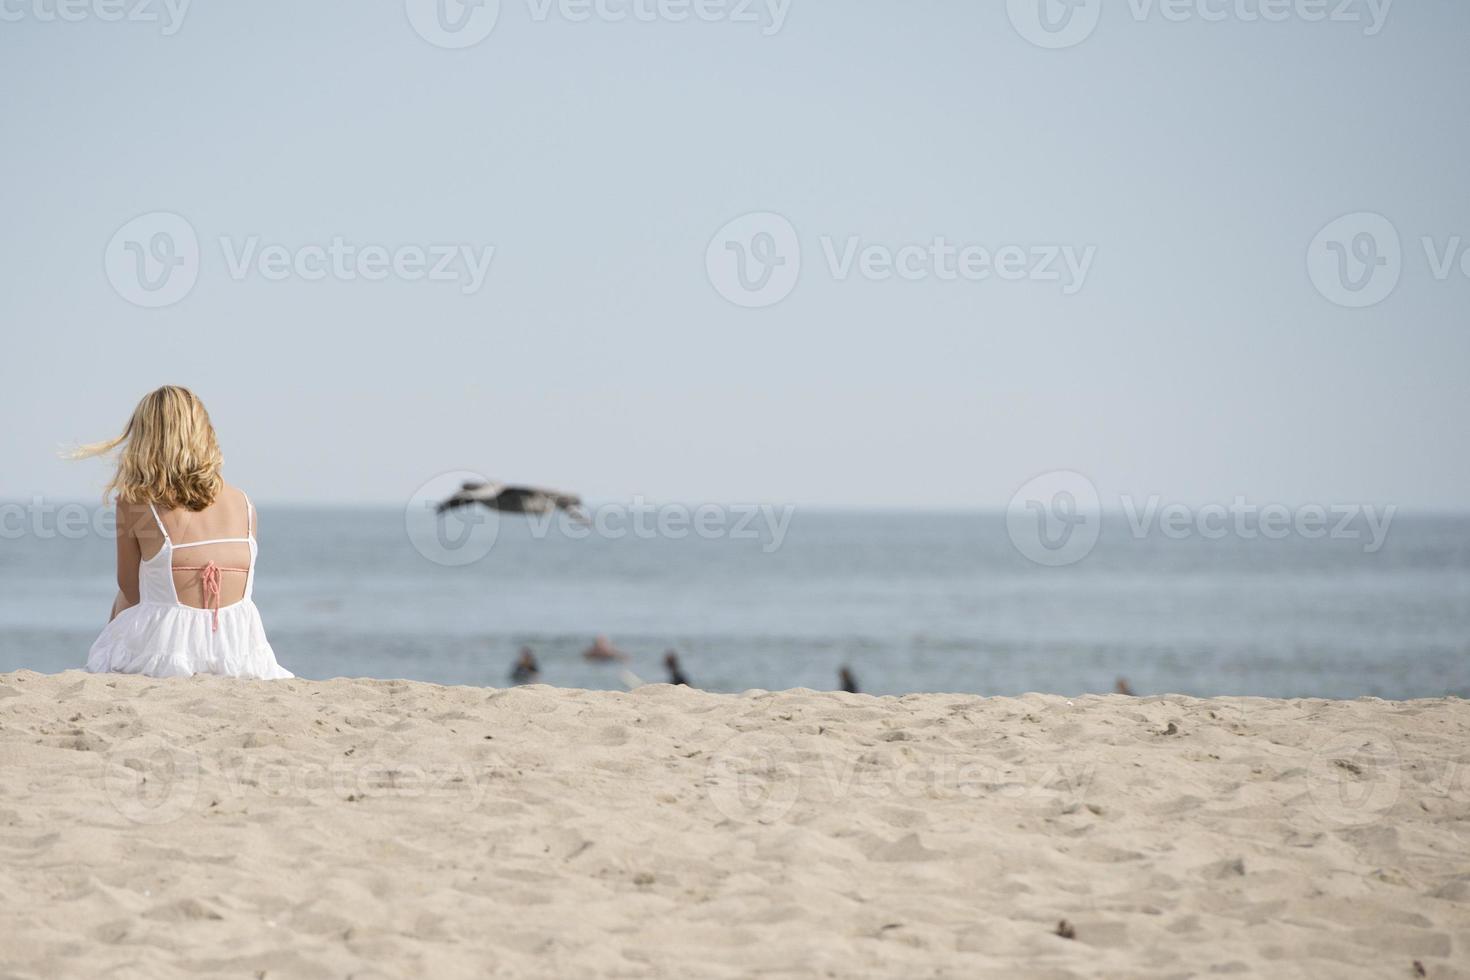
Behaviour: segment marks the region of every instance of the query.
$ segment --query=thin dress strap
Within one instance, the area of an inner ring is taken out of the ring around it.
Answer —
[[[247,494],[241,489],[242,496],[245,501],[247,513],[247,538],[253,538],[253,508]]]
[[[172,544],[171,539],[153,503],[151,501],[148,505],[158,527],[164,538],[166,543]]]

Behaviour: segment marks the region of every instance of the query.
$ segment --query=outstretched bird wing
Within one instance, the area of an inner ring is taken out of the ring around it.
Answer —
[[[476,504],[491,506],[505,488],[501,483],[465,483],[461,490],[439,504],[436,508],[436,513],[443,513],[448,510]]]
[[[556,506],[566,512],[574,521],[584,524],[590,523],[590,518],[579,496],[571,494],[565,494],[557,493],[555,499]]]
[[[441,514],[449,510],[479,504],[498,511],[512,513],[548,513],[554,508],[565,510],[575,521],[588,524],[589,519],[579,496],[539,487],[507,485],[491,482],[487,483],[466,483],[461,490],[437,505],[436,512]]]
[[[542,487],[512,485],[503,488],[493,504],[496,509],[516,513],[546,514],[555,509],[563,509],[576,521],[587,522],[587,515],[581,505],[580,496]]]

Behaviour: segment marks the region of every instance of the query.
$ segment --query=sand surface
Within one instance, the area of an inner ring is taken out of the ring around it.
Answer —
[[[241,682],[18,672],[0,678],[0,977],[903,977],[1407,977],[1470,978],[1470,703],[1029,696],[1010,700],[941,695],[880,698],[800,691],[722,696],[658,685],[621,695],[537,687],[502,691],[383,681]]]

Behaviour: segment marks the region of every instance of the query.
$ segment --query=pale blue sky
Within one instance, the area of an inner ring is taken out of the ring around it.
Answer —
[[[4,133],[0,391],[0,498],[93,496],[102,467],[56,460],[59,445],[114,435],[143,391],[167,381],[196,388],[220,426],[230,476],[263,501],[403,502],[424,480],[451,468],[573,488],[589,496],[861,506],[998,507],[1041,470],[1078,469],[1104,491],[1187,501],[1371,502],[1462,509],[1470,482],[1470,277],[1435,278],[1420,238],[1469,240],[1470,6],[1455,0],[1400,0],[1376,37],[1354,24],[1139,21],[1110,0],[1095,35],[1070,50],[1042,51],[1016,33],[1001,2],[793,0],[781,31],[766,38],[757,24],[535,21],[526,0],[503,0],[494,33],[467,50],[440,50],[411,28],[403,2],[195,1],[172,37],[157,24],[38,21],[30,0],[6,0],[20,20],[0,23],[0,133]],[[1085,286],[1070,297],[1050,282],[834,281],[819,243],[852,235],[895,248],[911,242],[1097,246]],[[490,275],[476,294],[442,282],[231,279],[219,240],[268,244],[494,245]],[[765,309],[740,309],[717,294],[705,272],[706,247],[725,222],[753,210],[784,214],[801,238],[803,274],[788,299]],[[1357,311],[1329,303],[1307,276],[1308,245],[1328,221],[1361,210],[1387,215],[1403,237],[1403,281],[1380,305]],[[202,242],[198,284],[175,306],[145,310],[122,299],[103,271],[108,240],[128,220],[154,210],[184,215]]]

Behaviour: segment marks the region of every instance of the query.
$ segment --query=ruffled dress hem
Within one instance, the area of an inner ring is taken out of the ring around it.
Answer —
[[[211,674],[245,679],[284,680],[295,676],[280,665],[266,636],[256,606],[248,599],[219,610],[218,631],[214,627],[214,611],[171,604],[146,602],[126,609],[105,627],[89,651],[85,668],[90,672],[142,674],[154,677],[186,677],[198,674]]]

